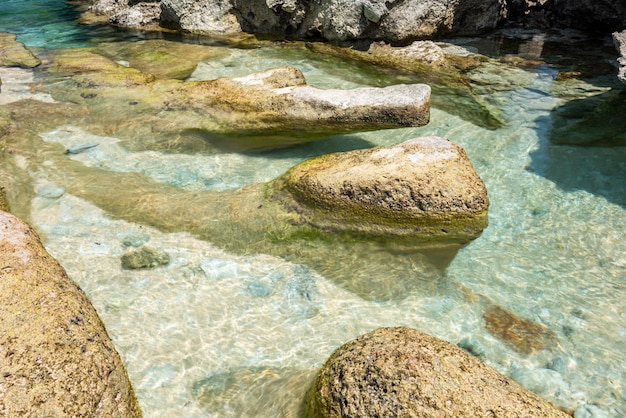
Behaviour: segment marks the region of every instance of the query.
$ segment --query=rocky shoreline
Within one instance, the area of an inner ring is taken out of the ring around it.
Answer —
[[[461,150],[443,138],[420,138],[392,147],[323,157],[303,163],[269,184],[253,186],[233,193],[207,194],[205,198],[212,214],[233,225],[235,239],[283,234],[280,239],[336,233],[374,237],[401,236],[452,237],[455,244],[463,244],[476,237],[486,227],[488,200],[484,187]],[[311,125],[319,129],[318,137],[344,128],[346,132],[400,126],[419,126],[428,122],[429,90],[423,87],[410,87],[419,100],[395,106],[399,96],[380,89],[351,93],[323,91],[306,87],[299,71],[287,67],[244,78],[223,79],[205,83],[184,83],[174,77],[158,77],[120,64],[92,51],[59,52],[45,64],[79,88],[68,94],[61,83],[46,92],[60,101],[72,99],[72,105],[62,106],[23,102],[8,107],[0,122],[4,141],[19,141],[36,131],[30,115],[36,110],[46,127],[45,112],[82,114],[88,124],[107,115],[107,108],[99,108],[104,101],[111,108],[122,104],[113,90],[125,86],[124,102],[145,109],[142,123],[150,123],[152,132],[162,127],[163,138],[174,133],[169,128],[210,131],[229,124],[226,118],[211,126],[205,126],[206,113],[197,119],[192,116],[212,106],[216,114],[245,113],[250,125],[227,126],[221,134],[227,139],[249,128],[253,142],[285,127],[278,139],[270,137],[269,149],[293,144],[280,142]],[[536,27],[579,27],[589,30],[604,29],[614,31],[624,29],[626,12],[621,1],[603,1],[603,7],[593,7],[582,1],[559,7],[558,3],[545,1],[431,2],[426,6],[412,2],[347,2],[339,0],[315,3],[306,8],[303,2],[284,0],[257,2],[202,2],[186,1],[134,2],[103,0],[93,3],[89,12],[116,25],[149,29],[160,28],[203,34],[239,34],[243,32],[351,43],[365,41],[369,48],[388,58],[398,50],[386,50],[389,44],[415,46],[415,39],[477,34],[494,29],[505,21]],[[155,194],[141,196],[137,212],[124,215],[131,219],[144,218],[157,209],[151,222],[166,230],[188,224],[195,228],[204,219],[195,213],[176,219],[183,209]],[[110,416],[141,416],[120,360],[102,326],[97,331],[106,349],[103,362],[114,362],[117,382],[123,388],[113,390],[115,401],[100,401],[115,411]],[[413,172],[393,164],[389,156],[419,164],[464,159],[451,170],[435,166],[436,175]],[[69,192],[87,198],[109,210],[117,210],[96,190],[85,190],[68,169]],[[12,232],[3,231],[1,245],[13,245],[15,234],[29,236],[35,234],[10,215],[0,212],[2,223],[16,229]],[[444,56],[440,62],[434,57],[427,65],[438,65],[461,95],[475,99],[461,87],[466,80],[454,78],[465,73],[449,66]],[[9,39],[18,61],[3,61],[3,65],[30,68],[41,64],[17,44]],[[16,412],[22,405],[13,406],[10,394],[15,385],[3,376],[0,411]],[[614,32],[615,45],[622,55],[619,79],[626,84],[625,32]],[[424,178],[430,187],[438,179],[458,186],[459,190],[445,189],[445,184],[435,184],[429,196],[414,196],[429,188],[417,181]],[[370,118],[374,105],[361,98],[374,97],[390,106],[379,109],[380,118]],[[122,136],[133,127],[109,121],[100,128],[116,127],[112,134]],[[547,404],[533,397],[531,408],[563,416]],[[68,304],[81,301],[81,315],[90,307],[78,288]],[[478,371],[482,364],[457,350],[453,353]],[[508,396],[507,383],[494,378],[494,385]],[[94,372],[97,388],[108,394],[112,389],[99,387],[104,378]],[[467,183],[445,176],[451,172],[467,176]],[[87,378],[70,376],[57,379],[61,384]],[[337,180],[337,172],[351,172],[350,181]],[[0,210],[9,210],[8,200],[0,193]],[[498,126],[498,116],[490,115],[481,119]],[[417,219],[430,211],[442,219]],[[9,334],[6,344],[16,350],[15,336]],[[82,316],[70,316],[71,324],[82,325]],[[32,256],[54,266],[47,254]],[[234,245],[232,236],[223,238],[224,248]],[[428,348],[440,344],[420,335]],[[102,188],[111,187],[118,180],[112,175]],[[394,371],[390,376],[391,386],[401,371]],[[77,409],[92,401],[77,400]],[[65,408],[75,408],[60,395]],[[457,401],[464,402],[469,395],[463,393]],[[99,323],[94,310],[90,322]],[[17,250],[12,247],[4,253],[13,255]],[[240,209],[235,213],[225,213],[231,207]],[[427,61],[422,53],[418,65]],[[408,60],[403,55],[399,60],[405,65]],[[12,286],[5,276],[3,286]],[[86,416],[103,411],[86,411]],[[329,258],[328,252],[316,257]],[[138,199],[128,194],[125,199]],[[51,385],[44,382],[44,391]]]

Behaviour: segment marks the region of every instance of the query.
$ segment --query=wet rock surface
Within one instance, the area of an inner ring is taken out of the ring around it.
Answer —
[[[0,273],[0,357],[2,361],[2,375],[0,379],[0,414],[11,417],[42,416],[83,416],[140,417],[141,413],[124,367],[99,317],[83,292],[66,274],[62,267],[45,251],[34,231],[16,217],[0,211],[0,261],[3,267]]]
[[[40,60],[27,48],[23,44],[16,41],[16,35],[14,34],[4,33],[0,32],[0,66],[28,68],[32,68],[41,64]]]
[[[381,417],[502,416],[561,417],[568,415],[489,367],[476,358],[453,345],[410,328],[379,328],[345,344],[335,351],[320,371],[316,381],[309,391],[305,404],[305,417],[354,417],[377,416]]]

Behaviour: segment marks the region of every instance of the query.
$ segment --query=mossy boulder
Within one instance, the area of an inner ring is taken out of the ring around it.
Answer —
[[[356,233],[374,236],[394,236],[429,241],[466,242],[477,237],[487,225],[487,213],[489,202],[485,186],[474,170],[463,149],[445,138],[429,136],[417,138],[392,146],[325,155],[306,161],[296,166],[271,184],[272,198],[282,202],[289,211],[297,213],[302,222],[324,231]]]
[[[485,416],[508,417],[567,417],[567,415],[548,402],[533,394],[451,343],[438,339],[411,328],[400,327],[377,329],[343,345],[334,352],[322,368],[305,401],[304,414],[305,418],[418,417],[481,417]]]
[[[0,410],[4,416],[19,417],[141,417],[141,413],[125,369],[97,313],[81,289],[69,278],[64,270],[46,251],[33,230],[17,218],[5,212],[0,212],[0,262],[3,267],[0,274],[0,354],[2,369],[0,380]]]

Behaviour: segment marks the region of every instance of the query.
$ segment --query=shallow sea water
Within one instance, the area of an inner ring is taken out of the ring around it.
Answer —
[[[304,265],[263,254],[236,255],[186,233],[165,233],[149,227],[117,219],[88,202],[64,192],[63,185],[49,181],[45,168],[34,174],[36,194],[29,215],[46,246],[90,297],[123,359],[146,417],[294,417],[313,375],[337,346],[361,334],[381,326],[410,326],[454,343],[468,346],[487,363],[560,406],[576,411],[576,417],[626,417],[626,373],[624,369],[626,334],[626,148],[555,146],[547,139],[551,126],[550,111],[559,101],[549,94],[556,72],[547,66],[525,72],[529,84],[511,91],[494,92],[509,123],[503,129],[487,130],[441,110],[433,109],[429,126],[349,135],[269,153],[247,154],[184,155],[152,151],[132,152],[120,146],[116,138],[99,137],[68,125],[41,134],[43,141],[61,143],[67,148],[95,141],[99,146],[67,157],[109,171],[142,173],[157,182],[182,188],[225,190],[272,179],[298,162],[315,155],[353,147],[394,144],[420,135],[439,134],[463,146],[487,187],[491,202],[488,227],[481,236],[459,252],[443,274],[414,278],[425,283],[397,299],[382,301],[364,299]],[[368,77],[350,75],[350,68],[263,49],[235,50],[222,61],[201,64],[193,77],[203,79],[249,72],[286,64],[300,67],[310,83],[323,87],[349,88],[364,83]],[[486,331],[480,295],[521,317],[546,325],[557,334],[559,346],[527,355],[520,354]],[[167,251],[171,264],[149,270],[122,270],[120,258],[130,246],[144,244]],[[357,273],[365,265],[375,272],[376,257],[346,258],[346,265]]]

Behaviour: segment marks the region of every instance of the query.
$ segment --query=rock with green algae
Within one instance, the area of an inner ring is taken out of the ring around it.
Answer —
[[[399,327],[377,329],[343,345],[334,352],[321,370],[305,399],[304,418],[416,417],[479,417],[486,416],[509,417],[568,417],[565,413],[454,345],[410,328]]]
[[[362,234],[372,236],[393,236],[441,242],[467,242],[477,237],[487,225],[487,214],[489,202],[485,186],[474,170],[463,149],[447,139],[431,136],[415,138],[393,146],[324,155],[299,164],[272,183],[272,198],[282,203],[287,210],[298,214],[301,222],[323,231]]]
[[[10,210],[9,202],[8,202],[4,188],[1,184],[0,186],[0,211],[9,212]]]
[[[25,68],[31,68],[36,67],[41,64],[41,61],[28,49],[21,43],[16,40],[16,35],[14,34],[0,32],[0,66],[5,66],[10,67],[15,66]]]
[[[229,54],[228,49],[220,47],[170,41],[159,39],[143,40],[135,42],[126,42],[104,43],[98,44],[97,51],[119,63],[125,64],[142,72],[153,75],[159,79],[178,79],[183,80],[191,75],[199,62],[218,59]]]
[[[383,88],[360,88],[349,90],[325,90],[307,86],[302,73],[294,67],[281,67],[246,76],[205,81],[154,80],[152,76],[130,67],[126,67],[90,49],[54,51],[43,78],[50,77],[54,82],[42,88],[58,101],[69,101],[86,106],[91,114],[84,121],[84,127],[95,133],[131,138],[142,137],[155,148],[174,137],[179,138],[189,132],[199,133],[218,150],[261,150],[287,146],[343,133],[422,125],[429,121],[430,87],[422,84],[396,85]]]
[[[163,265],[167,265],[170,260],[169,255],[163,250],[145,246],[141,246],[140,248],[132,250],[124,254],[121,258],[122,267],[126,269],[131,269],[154,268]]]
[[[0,262],[3,267],[0,273],[0,354],[2,361],[2,374],[0,378],[0,411],[3,416],[18,417],[70,417],[141,417],[141,413],[125,369],[97,313],[83,292],[67,275],[61,266],[47,253],[33,230],[17,218],[5,212],[0,212]]]

